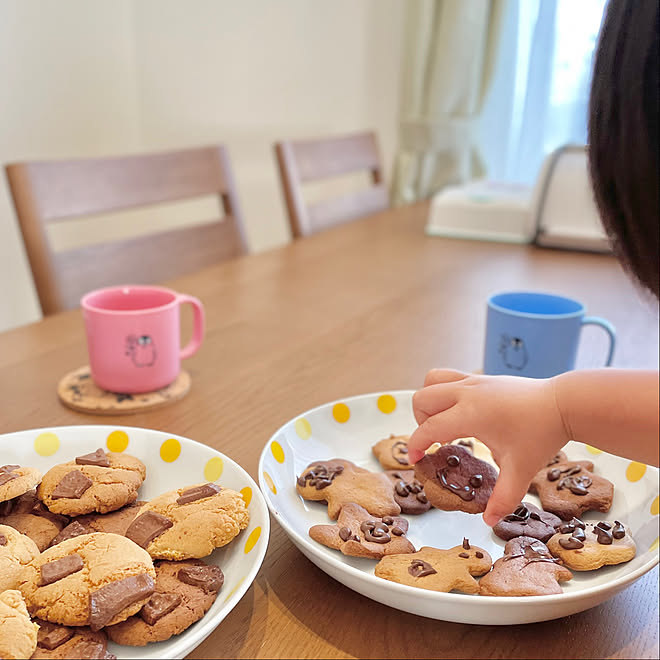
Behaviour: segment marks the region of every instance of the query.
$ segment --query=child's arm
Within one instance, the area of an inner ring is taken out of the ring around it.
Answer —
[[[409,457],[412,462],[419,460],[428,446],[435,442],[446,443],[460,437],[475,436],[489,447],[502,471],[483,518],[491,525],[515,508],[524,495],[532,478],[568,440],[576,440],[622,456],[658,465],[659,372],[604,369],[588,371],[572,371],[550,379],[532,379],[504,376],[482,376],[447,370],[433,370],[427,375],[424,388],[416,393],[413,399],[415,417],[420,425],[410,438]]]

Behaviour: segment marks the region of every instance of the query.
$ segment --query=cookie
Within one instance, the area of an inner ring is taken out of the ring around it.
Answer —
[[[431,505],[427,498],[422,485],[415,477],[414,470],[389,470],[385,472],[392,482],[394,489],[394,498],[396,502],[400,507],[402,513],[410,515],[418,515],[429,510]]]
[[[69,538],[95,532],[101,532],[118,534],[124,536],[130,524],[136,516],[141,507],[148,503],[145,501],[139,501],[128,505],[116,511],[104,514],[89,514],[77,517],[67,526],[51,541],[50,546],[55,545]]]
[[[0,525],[0,592],[11,589],[16,589],[18,585],[18,579],[23,567],[35,558],[40,552],[33,540],[9,526]]]
[[[475,457],[464,447],[457,445],[445,445],[433,453],[428,453],[415,464],[415,476],[423,484],[426,495],[433,506],[443,510],[458,510],[470,513],[479,513],[484,511],[496,481],[498,473],[491,465]]]
[[[48,549],[27,565],[21,575],[20,589],[26,601],[30,613],[37,618],[67,626],[89,626],[94,630],[119,622],[136,613],[153,595],[155,574],[152,561],[147,552],[126,538],[115,534],[95,533],[72,538]]]
[[[0,466],[0,503],[17,497],[33,489],[41,480],[41,473],[34,468],[24,467],[14,464]]]
[[[0,658],[7,660],[30,658],[36,647],[38,626],[30,621],[30,617],[21,593],[16,590],[6,590],[0,594]]]
[[[40,551],[46,550],[53,538],[70,522],[68,517],[50,512],[47,508],[38,498],[34,489],[16,498],[0,503],[0,524],[8,525],[32,539],[36,544]]]
[[[506,541],[516,537],[530,537],[546,543],[555,533],[555,528],[562,523],[561,519],[553,514],[542,510],[528,502],[521,502],[514,512],[503,517],[493,528],[493,532],[500,538]]]
[[[404,469],[410,467],[408,456],[408,441],[410,436],[406,435],[397,436],[392,433],[388,438],[381,440],[372,447],[372,451],[382,467],[386,470]]]
[[[386,555],[409,553],[415,552],[415,548],[405,536],[408,529],[408,523],[404,518],[385,516],[381,518],[372,515],[366,510],[357,504],[349,503],[342,507],[336,524],[328,525],[315,525],[309,529],[309,536],[314,540],[326,546],[340,551],[345,555],[375,559],[379,559]]]
[[[143,548],[155,559],[180,560],[208,556],[215,548],[224,546],[234,539],[249,524],[249,511],[240,493],[211,483],[203,483],[165,493],[143,505],[126,531],[126,536]]]
[[[206,564],[197,558],[180,562],[162,561],[155,562],[156,578],[156,591],[147,604],[135,615],[120,623],[105,629],[111,640],[119,644],[131,646],[143,646],[151,642],[165,641],[172,636],[181,633],[203,617],[213,604],[224,581],[224,577],[219,567]]]
[[[402,510],[395,500],[391,481],[385,474],[371,472],[343,459],[333,459],[326,461],[317,461],[309,465],[296,480],[296,491],[306,500],[327,502],[329,518],[336,520],[342,507],[346,504],[353,503],[360,505],[371,514],[378,517],[398,515]]]
[[[496,561],[491,571],[481,578],[479,594],[487,596],[529,596],[559,594],[563,592],[559,583],[572,579],[572,572],[559,564],[559,560],[553,557],[546,545],[538,539],[526,536],[519,536],[507,542],[504,551],[504,556]]]
[[[484,550],[475,546],[471,546],[468,540],[464,539],[463,544],[447,550],[425,547],[414,554],[386,556],[375,567],[375,576],[402,584],[440,592],[458,591],[470,594],[479,593],[479,585],[473,576],[482,576],[490,570],[492,563],[490,555]]]
[[[78,516],[94,512],[105,513],[116,510],[135,501],[137,497],[137,492],[146,475],[146,469],[143,463],[136,458],[123,453],[106,453],[100,449],[93,453],[78,457],[72,461],[54,466],[45,474],[37,492],[38,496],[52,512],[73,516]]]
[[[574,517],[579,518],[585,511],[594,510],[606,513],[611,509],[614,488],[612,482],[593,473],[593,463],[589,461],[577,461],[556,464],[549,468],[544,468],[537,473],[530,484],[529,492],[539,495],[543,509],[555,514],[564,520],[569,520]]]
[[[558,531],[548,542],[548,548],[553,555],[561,559],[566,566],[574,570],[583,571],[595,570],[603,566],[620,564],[631,560],[636,555],[636,545],[629,528],[618,521],[609,522],[603,521],[596,523],[584,523],[578,520],[574,520],[561,526]]]
[[[39,627],[37,638],[37,647],[30,660],[45,659],[61,660],[70,659],[97,659],[116,660],[116,656],[107,651],[107,638],[103,631],[93,631],[88,627],[68,627],[41,620],[36,620]]]

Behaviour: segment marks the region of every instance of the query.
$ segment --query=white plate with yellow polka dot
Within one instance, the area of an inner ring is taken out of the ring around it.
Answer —
[[[374,575],[375,561],[348,557],[311,540],[307,532],[312,525],[331,523],[323,503],[302,500],[295,490],[296,479],[312,461],[342,458],[374,471],[382,470],[371,452],[372,445],[391,434],[410,434],[416,427],[412,407],[412,390],[358,396],[320,406],[304,413],[282,426],[271,438],[262,452],[259,469],[260,485],[272,514],[301,552],[326,573],[348,587],[378,602],[418,615],[460,623],[498,625],[519,624],[554,619],[588,609],[608,599],[658,564],[658,469],[604,453],[580,443],[569,443],[564,449],[571,460],[589,459],[594,462],[594,471],[615,483],[614,501],[609,514],[585,513],[584,521],[621,520],[631,527],[637,546],[637,556],[628,563],[583,573],[574,572],[573,580],[563,584],[563,593],[558,595],[512,598],[433,592],[387,581]],[[425,546],[448,548],[460,545],[464,537],[488,551],[494,560],[502,556],[504,543],[484,523],[481,516],[432,509],[420,516],[404,516],[409,522],[408,537],[417,549]],[[540,506],[538,497],[529,495],[525,499]]]
[[[228,545],[215,551],[203,560],[221,567],[225,578],[223,586],[215,602],[204,618],[179,635],[167,641],[140,647],[127,647],[110,643],[108,649],[119,658],[183,658],[205,639],[221,622],[240,600],[255,578],[264,558],[269,538],[269,515],[264,499],[255,483],[245,470],[225,455],[205,445],[183,437],[149,429],[98,425],[89,425],[30,430],[0,435],[0,463],[14,463],[38,468],[43,474],[51,467],[102,447],[108,451],[125,452],[140,459],[146,465],[147,475],[138,495],[140,500],[147,500],[175,488],[207,481],[241,492],[248,505],[250,520],[248,528],[244,530]]]

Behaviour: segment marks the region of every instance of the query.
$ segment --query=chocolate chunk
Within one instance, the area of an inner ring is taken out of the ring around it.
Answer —
[[[105,644],[91,639],[81,638],[67,649],[67,657],[74,658],[78,658],[88,660],[106,660],[117,657],[112,654],[108,653]]]
[[[306,485],[306,481],[304,477],[303,476],[299,476],[297,479],[297,483],[300,487],[304,487]]]
[[[85,491],[91,487],[93,482],[81,472],[77,470],[73,470],[64,476],[57,485],[51,494],[51,499],[58,499],[65,498],[78,499],[83,495]]]
[[[50,544],[51,547],[71,538],[91,533],[94,531],[77,521],[74,521],[62,529],[53,539]]]
[[[424,504],[428,503],[428,499],[424,493],[422,492],[421,492],[416,495],[416,499],[421,503]]]
[[[149,597],[154,593],[155,586],[152,577],[146,573],[143,573],[110,583],[91,593],[90,598],[90,612],[89,623],[92,630],[97,631],[108,624],[114,617],[127,607],[139,601]]]
[[[202,565],[198,566],[185,566],[178,571],[177,576],[180,581],[195,587],[201,588],[207,592],[218,592],[222,586],[224,581],[224,575],[219,567],[212,565]]]
[[[339,535],[342,541],[346,542],[347,541],[351,538],[352,534],[351,530],[347,527],[343,527],[339,529]]]
[[[390,516],[386,516],[382,518],[382,522],[387,525],[390,526],[394,523],[394,518],[393,518]]]
[[[392,534],[397,536],[401,536],[405,534],[405,531],[399,527],[398,526],[394,526],[393,528],[392,526],[391,532]]]
[[[480,559],[484,557],[484,554],[482,552],[478,551],[475,554],[476,558]]]
[[[46,563],[41,566],[41,586],[49,585],[55,582],[81,570],[84,565],[82,557],[77,552],[59,559]]]
[[[469,541],[467,538],[463,538],[462,547],[466,550],[470,550],[471,548]]]
[[[203,485],[199,486],[183,491],[180,496],[176,501],[178,505],[183,505],[208,497],[212,496],[220,492],[221,488],[215,484],[211,483],[208,483]]]
[[[408,569],[409,574],[414,577],[424,577],[430,575],[438,573],[430,564],[422,560],[417,560],[412,561]]]
[[[173,526],[173,522],[165,516],[154,511],[149,510],[144,513],[136,517],[126,530],[125,536],[130,539],[143,548],[145,548],[157,537]]]
[[[10,515],[14,507],[15,503],[15,498],[10,500],[6,500],[0,503],[0,517],[4,517]]]
[[[0,486],[1,486],[8,482],[18,478],[18,475],[8,472],[0,471]]]
[[[561,475],[561,470],[558,468],[553,468],[547,471],[547,479],[550,481],[554,481],[558,480]]]
[[[101,447],[95,451],[95,452],[80,456],[75,459],[76,464],[83,465],[89,465],[101,467],[110,467],[110,463],[106,454]]]
[[[452,454],[447,457],[446,461],[449,466],[453,467],[457,467],[460,463],[460,458],[457,456]]]
[[[584,547],[584,543],[573,537],[563,538],[559,539],[559,543],[563,548],[568,549],[579,549]]]
[[[469,554],[465,552],[460,552],[458,556],[461,558],[469,558]]]
[[[142,619],[149,625],[153,625],[160,619],[174,610],[181,603],[182,598],[179,594],[167,593],[155,593],[148,602],[142,608],[139,613]]]
[[[74,631],[72,628],[58,625],[44,621],[39,621],[39,629],[37,635],[37,646],[49,650],[54,650],[73,637]]]
[[[625,528],[621,522],[614,520],[614,527],[612,531],[612,535],[614,539],[619,539],[623,538],[626,534]]]
[[[1,467],[0,468],[0,472],[5,472],[10,473],[20,468],[20,465],[14,464],[8,464]]]
[[[0,534],[0,546],[4,546],[7,545],[7,538],[4,534]]]

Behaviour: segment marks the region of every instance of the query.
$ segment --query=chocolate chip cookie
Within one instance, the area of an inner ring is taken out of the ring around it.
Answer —
[[[41,473],[35,469],[14,464],[0,465],[0,503],[17,497],[33,489],[41,480]]]
[[[39,553],[39,549],[33,541],[13,528],[5,525],[0,525],[0,592],[10,589],[17,589],[19,578],[24,566],[34,559]]]
[[[562,523],[561,519],[553,514],[542,510],[528,502],[521,502],[514,512],[503,517],[493,528],[493,532],[500,538],[507,541],[513,538],[522,536],[534,538],[546,543],[555,533],[555,528]]]
[[[93,631],[88,627],[84,626],[76,627],[68,627],[41,620],[36,620],[39,627],[37,639],[37,647],[30,660],[46,660],[91,659],[116,660],[116,656],[107,651],[107,638],[103,631]]]

